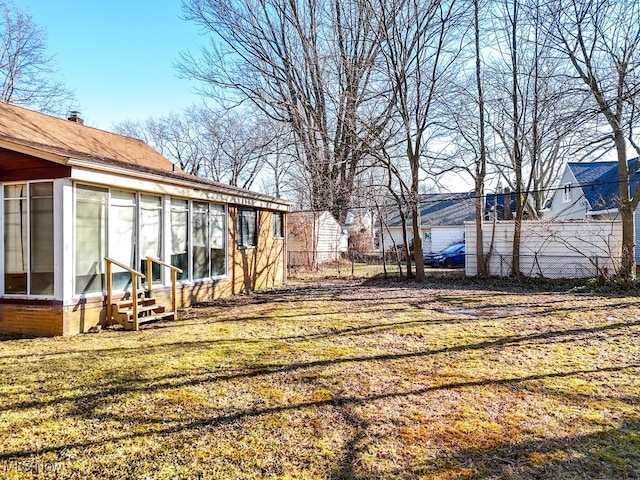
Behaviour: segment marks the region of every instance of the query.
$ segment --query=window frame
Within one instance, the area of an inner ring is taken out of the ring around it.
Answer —
[[[186,255],[186,268],[180,267],[183,273],[178,273],[177,278],[179,282],[187,282],[191,277],[191,260],[192,240],[191,225],[192,223],[190,203],[188,199],[173,196],[169,198],[168,219],[168,230],[170,238],[169,244],[166,246],[167,250],[165,254],[167,258],[168,263],[174,265],[170,257],[174,255],[173,231],[174,225],[172,214],[177,213],[186,214],[186,234],[185,238],[186,248],[186,252],[179,255]]]
[[[106,251],[108,256],[122,263],[135,270],[139,270],[140,254],[140,213],[139,209],[140,197],[141,192],[117,188],[108,188],[107,233]],[[114,291],[127,291],[131,281],[131,275],[114,264],[112,272],[113,278],[112,283]],[[115,220],[125,213],[132,217],[131,222],[127,224],[129,232],[119,232],[115,226]],[[132,238],[118,238],[118,233],[128,234]],[[119,288],[119,277],[125,280],[124,288]],[[124,244],[123,249],[128,258],[124,258],[119,247]],[[144,283],[145,279],[138,278],[138,282]],[[128,248],[128,241],[131,241],[131,248]],[[113,216],[118,210],[120,215]]]
[[[50,179],[4,182],[0,184],[0,217],[2,221],[0,227],[2,233],[0,266],[2,271],[2,278],[0,278],[0,293],[3,297],[16,298],[55,299],[57,294],[56,279],[57,275],[55,270],[56,260],[55,225],[55,204],[56,190],[54,182],[51,178]],[[26,221],[25,240],[26,250],[25,259],[25,292],[7,292],[6,278],[7,272],[6,249],[7,245],[6,238],[7,233],[6,222],[6,201],[16,200],[26,202],[24,207]],[[33,212],[33,200],[50,198],[51,202],[50,218],[51,226],[50,237],[46,236],[52,244],[51,251],[51,265],[53,269],[51,281],[51,291],[46,293],[33,293],[33,280],[34,270],[34,235],[33,222],[37,212]],[[51,189],[51,195],[44,196],[32,194],[32,186],[39,184],[49,184]],[[5,195],[6,187],[25,185],[25,196],[15,197]]]
[[[275,211],[272,214],[272,234],[274,239],[284,239],[284,216],[283,212]]]
[[[571,191],[572,187],[570,181],[569,183],[565,183],[563,186],[563,203],[571,203],[572,199]]]
[[[159,216],[159,227],[160,231],[158,240],[159,252],[153,255],[155,258],[162,259],[164,255],[165,247],[165,204],[163,195],[144,192],[138,192],[138,199],[137,222],[138,229],[137,246],[138,244],[137,252],[139,257],[140,271],[146,274],[146,254],[142,252],[146,246],[143,242],[146,230],[150,227],[144,220],[149,217],[149,212],[153,212]],[[164,285],[164,269],[159,265],[154,263],[152,267],[152,284]],[[153,204],[148,201],[153,198],[159,201]]]
[[[236,241],[237,247],[242,249],[249,248],[257,248],[258,228],[258,212],[256,208],[246,207],[238,207],[237,211],[236,226]],[[253,226],[253,233],[251,230],[249,222],[251,222]],[[242,221],[247,218],[246,222]]]
[[[73,258],[72,265],[72,290],[74,298],[80,298],[93,295],[103,295],[106,286],[102,262],[99,263],[99,268],[96,274],[100,275],[100,290],[92,290],[85,289],[78,292],[78,247],[79,243],[78,228],[78,189],[80,188],[95,191],[105,195],[100,201],[105,211],[104,219],[101,228],[103,229],[102,240],[103,244],[100,248],[102,256],[108,256],[108,228],[110,196],[110,190],[107,186],[96,185],[80,182],[74,182],[72,187],[73,193],[73,223],[72,227],[73,231],[73,245],[72,252]]]
[[[228,275],[229,261],[229,240],[228,236],[229,210],[227,204],[200,199],[192,199],[147,191],[131,190],[82,182],[74,182],[73,206],[74,231],[73,250],[73,292],[74,298],[92,295],[103,295],[106,282],[102,279],[102,290],[89,290],[77,292],[76,276],[77,246],[76,230],[77,226],[77,188],[83,188],[105,190],[107,199],[105,236],[102,240],[105,245],[105,256],[110,256],[111,242],[109,233],[110,229],[109,222],[114,222],[112,207],[112,192],[116,191],[134,194],[135,203],[134,234],[134,254],[136,264],[132,268],[137,269],[145,258],[142,245],[143,213],[147,201],[154,197],[159,198],[157,209],[161,222],[160,259],[181,268],[183,272],[178,274],[178,283],[198,283],[212,279],[223,278]],[[201,227],[206,237],[207,249],[206,276],[195,275],[194,268],[195,216],[202,213],[204,223]],[[180,262],[172,261],[174,246],[179,244],[174,242],[174,237],[185,248],[187,252],[174,254],[182,257]],[[167,272],[161,273],[159,281],[154,271],[154,283],[165,285],[168,280]],[[115,287],[114,291],[126,291],[131,287],[127,285],[121,290]],[[220,260],[220,251],[222,252],[224,264]]]

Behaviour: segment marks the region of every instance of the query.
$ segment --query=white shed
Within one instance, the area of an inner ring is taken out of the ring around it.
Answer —
[[[288,266],[305,266],[314,267],[320,264],[338,260],[348,248],[348,236],[339,223],[327,210],[320,212],[293,212],[288,218],[287,230],[288,252]]]

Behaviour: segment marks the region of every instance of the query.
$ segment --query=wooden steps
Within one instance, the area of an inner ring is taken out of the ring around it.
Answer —
[[[135,270],[129,266],[110,257],[104,257],[106,268],[106,290],[107,324],[118,323],[128,330],[137,331],[142,323],[166,318],[177,319],[177,275],[183,271],[179,268],[152,257],[146,256],[146,272],[152,272],[154,263],[171,270],[171,284],[170,311],[163,305],[158,305],[152,295],[153,282],[151,276],[147,278],[145,274],[140,271]],[[113,301],[113,265],[131,274],[131,299],[117,301]],[[146,291],[140,291],[140,280],[148,279]]]
[[[175,312],[171,311],[167,311],[165,306],[156,303],[156,299],[152,297],[139,296],[137,299],[137,320],[134,316],[133,299],[128,299],[111,303],[112,320],[123,326],[126,330],[137,330],[140,324],[167,318],[175,319]]]

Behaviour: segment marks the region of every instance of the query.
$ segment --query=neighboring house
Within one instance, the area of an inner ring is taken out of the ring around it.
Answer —
[[[556,191],[549,210],[545,215],[546,220],[620,220],[619,209],[618,170],[616,161],[599,161],[587,163],[569,162],[566,166],[559,187]],[[636,237],[636,264],[640,264],[640,215],[637,209],[635,213]],[[631,175],[630,191],[634,192],[638,186],[640,178],[640,172],[637,171]],[[630,167],[637,165],[638,159],[629,160]]]
[[[0,332],[27,335],[68,335],[87,331],[98,324],[121,323],[126,326],[167,313],[175,315],[176,309],[218,297],[279,284],[284,281],[286,268],[284,226],[289,204],[274,198],[185,174],[143,141],[84,126],[81,118],[75,113],[67,120],[0,103],[0,283]],[[134,308],[131,296],[148,285],[149,276],[153,282],[153,298]],[[148,267],[147,256],[160,260]],[[138,288],[139,273],[147,276]],[[175,285],[171,271],[177,272]]]
[[[516,193],[506,191],[503,193],[490,193],[486,194],[485,210],[484,219],[487,220],[513,220],[516,209]]]
[[[337,260],[341,257],[342,253],[347,251],[347,235],[337,220],[327,211],[321,212],[293,212],[289,214],[287,224],[288,266],[303,266],[314,267],[320,264]]]
[[[506,189],[503,193],[487,193],[485,199],[484,221],[491,221],[495,220],[502,221],[507,221],[514,220],[516,215],[517,207],[516,203],[517,195],[515,192],[511,192]],[[529,204],[524,206],[523,219],[528,220],[532,219],[527,208],[529,206],[534,205],[535,201],[532,195],[529,195]]]
[[[474,192],[461,193],[420,194],[420,209],[421,227],[423,238],[423,254],[438,252],[452,244],[465,241],[465,229],[464,222],[475,221],[475,199]],[[397,208],[389,211],[382,220],[379,228],[385,249],[404,246],[402,234],[402,221]],[[407,234],[411,244],[413,239],[412,222],[410,215],[407,219]]]

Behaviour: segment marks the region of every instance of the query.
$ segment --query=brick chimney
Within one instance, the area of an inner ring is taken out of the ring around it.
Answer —
[[[78,111],[71,111],[68,116],[68,120],[82,125],[84,124],[84,120],[81,117],[81,113]]]

